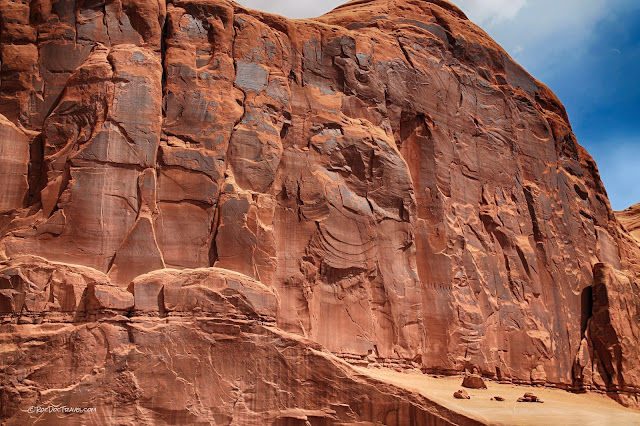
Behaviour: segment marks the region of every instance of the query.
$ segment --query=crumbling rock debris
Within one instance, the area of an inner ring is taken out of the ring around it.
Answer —
[[[517,399],[517,402],[533,402],[542,403],[544,402],[537,397],[537,396],[532,393],[527,392],[521,397]]]
[[[453,374],[476,368],[485,378],[605,391],[626,405],[637,405],[640,388],[639,306],[640,246],[613,215],[593,158],[576,142],[563,106],[550,90],[525,72],[492,39],[446,0],[357,0],[315,19],[295,20],[247,9],[228,0],[178,0],[101,2],[0,0],[0,302],[2,350],[2,417],[7,424],[28,424],[27,406],[86,397],[116,423],[153,423],[164,416],[174,423],[286,424],[290,422],[387,422],[391,412],[402,425],[429,419],[438,410],[391,388],[382,396],[358,381],[330,353],[361,362],[371,353],[384,365],[407,366],[427,372]],[[223,360],[215,352],[253,354],[245,359]]]

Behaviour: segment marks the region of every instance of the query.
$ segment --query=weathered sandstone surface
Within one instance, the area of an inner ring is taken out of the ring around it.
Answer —
[[[457,8],[444,0],[356,0],[314,20],[295,20],[251,10],[226,0],[76,2],[72,0],[0,0],[0,207],[1,413],[10,425],[34,420],[22,409],[51,402],[99,407],[97,423],[332,424],[433,424],[462,421],[454,414],[400,388],[377,387],[342,361],[448,373],[476,370],[486,378],[605,391],[624,404],[638,404],[640,389],[640,246],[614,216],[592,157],[576,142],[563,106],[550,90],[530,76]]]
[[[640,244],[640,203],[630,207],[623,211],[615,212],[616,216],[627,232],[629,232]]]

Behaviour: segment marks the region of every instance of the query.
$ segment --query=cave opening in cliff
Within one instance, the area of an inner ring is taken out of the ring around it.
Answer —
[[[593,316],[593,291],[591,285],[582,290],[581,295],[581,337],[584,338],[588,324],[588,320]]]

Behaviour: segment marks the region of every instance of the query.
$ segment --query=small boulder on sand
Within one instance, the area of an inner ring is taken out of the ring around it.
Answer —
[[[466,391],[464,390],[459,390],[455,392],[454,392],[453,396],[457,399],[470,399],[470,397]]]
[[[486,389],[487,387],[484,381],[480,375],[476,374],[471,374],[464,377],[462,385],[464,387],[472,389]]]
[[[519,402],[534,402],[543,403],[542,399],[541,401],[536,395],[532,394],[534,393],[526,392],[523,397],[521,397],[516,401]]]
[[[500,396],[495,396],[491,398],[491,400],[496,401],[505,401],[505,398],[504,398]]]

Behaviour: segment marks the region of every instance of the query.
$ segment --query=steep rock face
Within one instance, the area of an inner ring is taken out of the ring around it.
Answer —
[[[0,114],[0,177],[6,186],[0,194],[0,214],[4,214],[12,210],[22,208],[27,199],[28,193],[28,173],[30,158],[30,147],[28,137],[22,132],[12,123]]]
[[[630,207],[623,211],[615,212],[617,218],[623,226],[627,232],[629,232],[634,238],[640,242],[640,203]]]
[[[91,269],[105,282],[73,278],[91,302],[64,305],[83,314],[55,320],[74,321],[99,308],[123,314],[144,310],[161,317],[178,311],[242,310],[233,291],[249,291],[270,309],[278,329],[315,341],[334,354],[353,360],[371,358],[445,373],[477,369],[485,376],[521,382],[549,383],[568,388],[594,387],[624,395],[633,404],[640,386],[636,344],[640,248],[616,222],[593,160],[576,142],[563,107],[552,93],[511,60],[502,49],[452,5],[442,0],[354,1],[314,20],[292,20],[247,9],[226,0],[90,3],[32,1],[31,5],[1,0],[2,64],[0,74],[0,125],[10,130],[0,136],[3,170],[13,184],[2,200],[0,254],[9,269],[29,264],[30,255]],[[3,310],[9,322],[49,315],[54,287],[53,271],[33,286],[24,278],[3,280]],[[219,277],[213,287],[190,283],[201,268],[240,274],[248,280],[235,289]],[[45,301],[32,310],[26,303],[32,291]],[[17,324],[5,332],[21,333]]]

